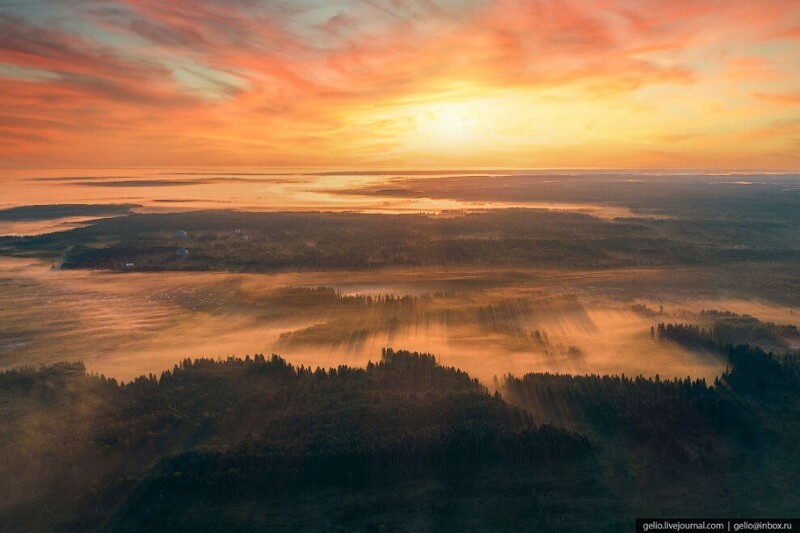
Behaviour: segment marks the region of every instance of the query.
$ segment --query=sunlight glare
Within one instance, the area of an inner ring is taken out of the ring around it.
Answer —
[[[449,103],[437,105],[433,110],[426,112],[420,126],[422,130],[429,132],[431,136],[437,138],[443,143],[455,143],[473,140],[476,133],[476,121],[466,104]]]

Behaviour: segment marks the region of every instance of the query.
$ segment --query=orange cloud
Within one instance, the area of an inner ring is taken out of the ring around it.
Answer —
[[[791,106],[800,105],[800,91],[794,91],[796,92],[784,93],[762,93],[758,92],[753,94],[758,98],[767,102],[780,105]]]
[[[245,0],[92,0],[68,5],[53,2],[51,11],[0,7],[0,159],[10,165],[308,165],[424,165],[447,160],[485,166],[572,166],[577,155],[586,166],[685,166],[688,160],[727,166],[742,165],[741,150],[720,141],[723,132],[760,131],[778,119],[799,119],[797,87],[800,83],[800,55],[793,40],[800,25],[800,7],[794,1],[718,2],[712,0],[640,1],[495,0],[345,1],[254,4]],[[788,133],[758,143],[764,158],[749,153],[745,164],[796,166],[796,158],[774,156],[786,145]]]

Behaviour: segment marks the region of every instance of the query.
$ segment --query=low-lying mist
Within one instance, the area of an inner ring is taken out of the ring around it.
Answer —
[[[423,269],[261,274],[198,273],[120,273],[52,270],[46,265],[18,259],[0,260],[0,368],[34,365],[62,360],[83,360],[89,370],[124,379],[169,368],[182,358],[242,356],[255,353],[278,353],[297,364],[312,366],[362,365],[379,358],[382,346],[436,353],[442,364],[456,366],[490,384],[495,376],[540,371],[567,373],[614,373],[713,378],[725,365],[712,354],[686,350],[679,345],[651,338],[650,327],[660,322],[686,321],[702,309],[725,309],[783,323],[793,323],[793,310],[766,302],[706,294],[664,290],[669,276],[657,270],[573,272],[561,271],[487,271],[476,269]]]

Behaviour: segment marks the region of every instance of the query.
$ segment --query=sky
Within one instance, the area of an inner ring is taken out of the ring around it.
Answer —
[[[796,0],[616,0],[299,0],[283,1],[229,0],[1,0],[0,5],[0,165],[10,167],[249,166],[575,168],[681,168],[800,169],[800,3]]]

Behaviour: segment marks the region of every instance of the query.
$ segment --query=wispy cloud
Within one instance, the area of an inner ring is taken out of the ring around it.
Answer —
[[[759,131],[778,119],[799,118],[796,89],[800,84],[800,54],[797,47],[800,7],[795,1],[735,2],[680,0],[669,2],[534,0],[355,0],[258,2],[251,0],[85,0],[68,3],[47,1],[0,6],[0,155],[7,164],[32,165],[220,164],[297,165],[378,164],[424,166],[432,162],[511,166],[570,166],[576,153],[587,165],[680,166],[706,158],[718,165],[758,164],[760,154],[782,153],[790,137],[777,137],[770,143],[733,149],[721,140],[726,134]],[[770,165],[783,165],[768,154]]]
[[[796,91],[783,93],[764,93],[758,92],[754,93],[754,96],[767,102],[785,106],[791,106],[800,105],[800,90]]]

